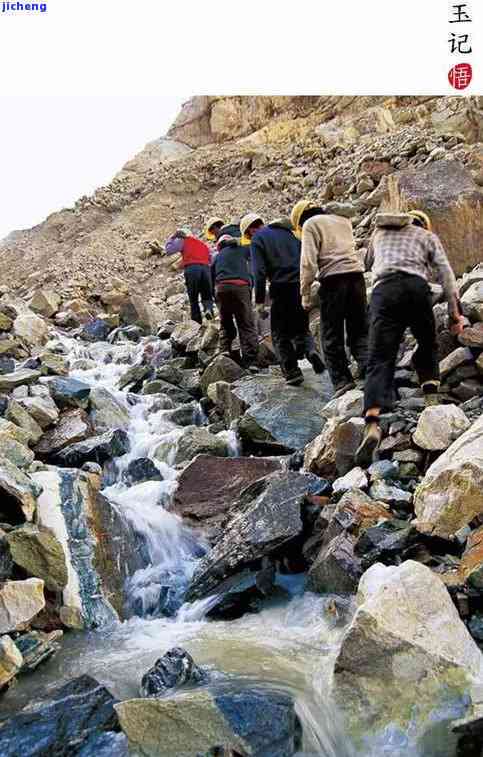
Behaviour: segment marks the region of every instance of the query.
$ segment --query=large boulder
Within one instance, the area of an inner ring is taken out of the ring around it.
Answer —
[[[423,168],[405,170],[398,175],[398,190],[401,209],[406,210],[418,208],[428,213],[431,218],[435,233],[439,236],[446,250],[453,268],[457,274],[463,273],[467,268],[480,262],[483,245],[483,195],[473,179],[469,170],[458,161],[439,160]]]
[[[58,377],[49,380],[48,385],[51,396],[59,407],[64,408],[86,408],[88,404],[91,389],[89,385],[82,382],[76,379]]]
[[[0,691],[12,680],[22,667],[23,663],[23,657],[15,644],[8,635],[0,636]]]
[[[29,575],[40,578],[44,581],[46,588],[52,591],[62,591],[66,585],[68,578],[66,562],[63,547],[55,535],[50,530],[28,523],[7,533],[6,537],[14,563],[24,569]]]
[[[79,408],[65,411],[61,414],[57,425],[46,431],[40,440],[35,449],[36,454],[42,459],[53,455],[68,446],[84,440],[92,434],[92,428],[88,417],[85,411]]]
[[[234,509],[234,514],[224,530],[223,536],[198,566],[187,593],[187,597],[189,601],[213,594],[224,579],[237,573],[251,563],[261,558],[275,553],[282,547],[302,533],[304,526],[303,512],[306,495],[320,492],[322,483],[318,477],[291,472],[287,473],[279,472],[259,480],[244,490]]]
[[[185,468],[178,479],[179,483],[169,509],[182,517],[193,525],[220,523],[224,521],[228,512],[246,487],[280,468],[280,462],[273,458],[222,458],[201,453]]]
[[[13,333],[20,338],[30,347],[37,348],[42,346],[48,341],[49,325],[45,320],[34,313],[25,312],[21,314],[15,319],[13,327]]]
[[[155,333],[165,319],[163,311],[155,305],[146,300],[146,298],[139,295],[131,295],[127,298],[125,298],[120,307],[120,317],[123,323],[130,325],[135,325],[150,333]]]
[[[195,686],[198,684],[207,682],[208,676],[194,661],[190,654],[182,648],[174,648],[169,650],[159,659],[155,663],[143,677],[141,682],[140,697],[152,697],[163,696],[171,690],[187,685]]]
[[[94,462],[102,465],[109,460],[122,455],[129,451],[130,447],[129,439],[127,433],[121,429],[115,429],[112,431],[108,431],[103,434],[91,437],[82,441],[67,446],[56,453],[55,458],[58,463],[70,467],[80,467],[87,462]]]
[[[437,723],[448,719],[454,711],[464,712],[468,702],[468,691],[473,680],[481,677],[482,655],[460,618],[441,579],[428,568],[419,563],[408,561],[399,566],[374,565],[362,576],[357,597],[358,609],[343,638],[335,663],[333,679],[333,693],[335,700],[346,716],[350,731],[358,736],[369,729],[375,745],[386,729],[395,729],[397,739],[403,738],[401,746],[412,752],[408,734],[417,741],[436,728]],[[415,702],[417,706],[417,720],[415,716]]]
[[[88,675],[82,675],[54,691],[47,700],[34,708],[18,714],[0,724],[0,752],[3,757],[17,757],[21,755],[56,755],[56,757],[85,756],[93,757],[101,752],[94,751],[90,752],[84,751],[93,737],[119,730],[119,725],[114,706],[116,701],[106,688]],[[110,754],[121,757],[122,751],[114,751]]]
[[[44,588],[44,582],[37,578],[31,578],[21,581],[8,581],[0,586],[0,634],[20,630],[36,616],[45,607]]]
[[[0,391],[9,391],[19,386],[32,384],[39,379],[41,374],[40,371],[34,369],[20,368],[18,370],[0,375]]]
[[[173,465],[178,465],[186,463],[194,458],[197,454],[206,454],[221,457],[227,457],[229,454],[229,449],[227,441],[223,436],[211,434],[205,427],[187,426],[181,432],[175,431],[170,435],[166,435],[164,440],[156,447],[153,453],[153,457],[158,460]]]
[[[414,506],[417,519],[416,524],[419,530],[447,538],[469,523],[483,511],[481,492],[483,484],[483,417],[481,417],[450,446],[430,467],[415,493]]]
[[[42,428],[27,410],[15,400],[11,398],[8,402],[7,408],[5,414],[5,419],[15,424],[26,431],[29,435],[30,441],[35,444],[39,441],[43,433]]]
[[[59,416],[59,411],[55,403],[49,395],[45,396],[36,396],[19,399],[19,403],[29,414],[43,430],[57,423]]]
[[[29,307],[36,313],[47,318],[50,318],[56,314],[60,307],[61,301],[59,294],[51,290],[43,289],[37,289],[29,303]]]
[[[424,410],[419,418],[417,427],[413,437],[414,443],[425,450],[440,451],[445,450],[463,433],[469,428],[470,422],[465,414],[461,409],[454,405],[440,405],[429,407]]]
[[[34,459],[34,452],[25,445],[20,443],[13,438],[6,435],[0,435],[0,458],[6,458],[14,465],[19,468],[24,469],[28,468]]]
[[[244,375],[244,371],[240,366],[227,356],[223,355],[218,355],[208,366],[205,370],[201,378],[201,386],[203,394],[207,395],[210,385],[218,381],[224,381],[231,384],[239,379]]]
[[[107,322],[99,318],[94,319],[89,321],[83,326],[80,337],[86,341],[93,342],[106,341],[112,328]]]
[[[96,386],[91,389],[90,397],[91,407],[91,414],[95,430],[99,432],[117,428],[126,430],[129,425],[129,414],[127,408],[116,398],[114,394],[104,387],[100,386]]]
[[[304,452],[304,468],[310,472],[323,477],[335,478],[337,474],[336,455],[336,434],[340,422],[338,418],[330,418],[326,423],[321,433],[308,444]]]
[[[37,498],[41,490],[31,477],[11,462],[6,458],[0,458],[0,492],[2,496],[0,502],[0,520],[5,520],[8,522],[20,522],[24,520],[31,521],[35,513]]]
[[[158,757],[162,753],[163,757],[197,757],[202,754],[214,754],[216,747],[224,746],[234,750],[233,754],[248,755],[255,757],[290,757],[295,754],[300,744],[300,727],[292,699],[288,694],[264,689],[246,689],[239,691],[229,690],[211,693],[203,690],[180,694],[176,698],[152,699],[135,699],[122,702],[115,706],[123,730],[127,735],[132,748],[146,757]]]

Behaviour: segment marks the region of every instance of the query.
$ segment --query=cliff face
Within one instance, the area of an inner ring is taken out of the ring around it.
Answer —
[[[364,247],[371,232],[375,211],[384,199],[387,175],[426,169],[426,183],[418,194],[418,202],[430,209],[439,190],[430,186],[432,164],[443,159],[459,162],[462,192],[452,184],[451,203],[471,194],[471,205],[451,217],[464,219],[471,231],[471,256],[459,254],[466,236],[452,232],[451,243],[461,240],[451,253],[457,269],[481,258],[482,240],[475,214],[481,211],[481,186],[483,182],[483,98],[269,97],[196,97],[185,104],[167,136],[153,142],[128,162],[108,186],[99,188],[91,197],[82,197],[73,208],[61,210],[33,229],[14,233],[0,243],[0,272],[2,283],[25,293],[46,282],[68,296],[95,297],[117,280],[136,291],[145,292],[155,299],[164,287],[165,261],[158,255],[150,256],[150,240],[162,240],[179,225],[189,225],[198,233],[209,215],[216,214],[230,221],[255,208],[269,219],[288,212],[292,204],[303,196],[345,206],[339,210],[352,218],[358,245]]]

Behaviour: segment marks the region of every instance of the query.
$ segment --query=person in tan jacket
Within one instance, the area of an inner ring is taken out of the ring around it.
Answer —
[[[345,345],[345,331],[349,348],[359,367],[359,377],[363,378],[366,370],[368,346],[368,316],[363,262],[356,248],[350,220],[339,216],[325,213],[323,208],[303,199],[295,205],[292,211],[291,220],[295,231],[301,231],[302,250],[300,275],[302,304],[307,311],[311,309],[311,287],[316,280],[320,282],[319,292],[321,315],[321,340],[327,368],[337,397],[356,386],[349,368]]]

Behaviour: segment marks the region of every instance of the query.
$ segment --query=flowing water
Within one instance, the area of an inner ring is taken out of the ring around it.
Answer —
[[[207,545],[175,516],[163,509],[176,488],[178,471],[171,467],[172,457],[165,463],[153,460],[165,478],[128,487],[122,481],[122,475],[132,459],[151,456],[159,442],[170,442],[174,446],[182,429],[169,419],[169,409],[158,409],[159,397],[140,396],[135,398],[117,389],[119,378],[128,366],[140,359],[145,344],[89,345],[59,336],[73,367],[71,375],[93,386],[104,386],[129,410],[131,450],[111,467],[103,493],[142,538],[148,557],[149,566],[136,572],[128,581],[129,607],[136,614],[125,622],[93,632],[66,633],[60,652],[30,677],[25,677],[3,698],[3,710],[8,714],[46,694],[51,689],[82,673],[89,673],[108,687],[115,696],[126,699],[137,696],[141,677],[157,659],[173,646],[184,646],[201,666],[220,672],[236,680],[238,684],[274,687],[292,692],[304,731],[303,755],[327,757],[357,757],[327,694],[333,659],[352,608],[342,608],[344,617],[339,617],[330,598],[304,592],[301,578],[282,576],[277,578],[291,594],[290,600],[270,600],[259,614],[245,616],[233,622],[208,622],[204,617],[214,600],[209,599],[179,608],[180,597]],[[365,750],[364,755],[389,755],[396,757],[417,755],[406,747],[402,750],[388,738],[382,745]],[[166,585],[173,594],[168,599],[177,610],[175,617],[156,617],[162,592],[166,592]],[[239,453],[234,432],[223,432],[233,454]],[[97,367],[86,369],[79,368],[85,359],[94,359]],[[192,422],[203,423],[202,413],[196,410]]]

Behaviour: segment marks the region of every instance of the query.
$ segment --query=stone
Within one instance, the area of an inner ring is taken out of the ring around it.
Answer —
[[[146,382],[143,387],[142,394],[149,395],[155,394],[164,395],[172,399],[174,403],[181,404],[191,403],[193,401],[193,397],[187,392],[179,387],[159,379],[154,379],[156,380]]]
[[[371,485],[369,493],[372,498],[396,507],[401,506],[405,508],[410,507],[413,499],[412,494],[397,486],[388,484],[385,480],[376,480]]]
[[[306,496],[320,492],[321,482],[314,476],[291,472],[285,473],[281,472],[272,474],[255,482],[244,490],[238,502],[238,509],[224,529],[223,535],[210,552],[198,564],[185,599],[190,601],[213,594],[224,579],[237,573],[246,565],[262,557],[269,555],[299,535],[303,529],[303,507]]]
[[[393,461],[400,463],[411,463],[420,464],[423,459],[423,454],[420,450],[412,449],[408,449],[400,452],[395,452],[393,456]]]
[[[341,421],[345,421],[355,417],[360,418],[363,414],[363,407],[364,397],[363,392],[357,389],[351,389],[339,398],[333,399],[323,408],[322,414],[327,418],[337,417]]]
[[[98,433],[116,428],[126,430],[130,424],[129,414],[127,408],[116,398],[114,394],[104,387],[100,386],[95,386],[90,391],[91,416],[94,428]]]
[[[115,429],[106,432],[100,435],[92,436],[82,441],[64,447],[55,454],[55,459],[61,464],[70,467],[79,467],[88,462],[94,462],[102,465],[113,458],[118,457],[128,452],[130,448],[129,438],[126,432],[121,429]]]
[[[120,390],[124,389],[129,386],[135,386],[140,383],[146,378],[152,374],[152,367],[146,364],[138,364],[130,367],[119,379],[118,386]]]
[[[428,213],[431,219],[434,231],[441,240],[454,270],[457,275],[461,274],[469,267],[479,263],[481,259],[483,228],[482,195],[474,181],[469,170],[459,161],[442,159],[430,164],[426,168],[408,169],[398,174],[397,191],[400,210],[408,210],[418,208]]]
[[[469,523],[482,512],[481,491],[483,484],[483,415],[444,452],[430,466],[415,493],[414,505],[418,530],[447,538]]]
[[[207,524],[223,522],[227,513],[233,508],[236,512],[236,504],[244,489],[258,480],[282,468],[280,463],[277,459],[249,457],[223,458],[202,454],[196,457],[181,473],[173,499],[168,509],[193,525]]]
[[[479,304],[483,302],[483,280],[472,283],[464,293],[461,298],[462,305],[470,308],[478,306]]]
[[[346,475],[335,480],[332,487],[335,494],[345,493],[351,489],[365,489],[368,485],[368,479],[365,471],[361,468],[355,467],[348,473]]]
[[[26,431],[28,433],[30,442],[36,444],[40,439],[43,433],[41,426],[37,422],[24,407],[12,398],[8,402],[7,409],[5,413],[5,418],[6,420],[15,424]]]
[[[467,540],[466,547],[461,560],[459,572],[468,585],[480,592],[483,588],[483,527],[481,526],[470,534]]]
[[[18,369],[18,370],[8,373],[0,375],[0,391],[8,391],[12,390],[16,387],[31,384],[39,379],[41,375],[41,372],[37,370],[25,369]]]
[[[2,495],[0,503],[0,521],[5,520],[9,522],[17,522],[25,520],[32,521],[36,507],[36,499],[40,491],[31,478],[31,477],[11,462],[6,458],[0,458],[0,491]],[[19,513],[21,516],[19,520]]]
[[[75,757],[114,757],[130,757],[129,746],[127,737],[122,733],[112,731],[109,731],[98,734],[94,734],[83,743]]]
[[[30,439],[30,434],[15,424],[8,421],[3,418],[0,418],[0,439],[12,439],[25,446],[29,445]]]
[[[38,396],[22,398],[19,403],[29,414],[43,430],[55,424],[59,419],[59,411],[55,403],[50,396],[42,397]]]
[[[194,321],[190,320],[177,324],[170,337],[170,340],[174,348],[181,352],[186,351],[190,343],[200,337],[201,325]]]
[[[335,478],[337,474],[335,438],[337,429],[340,423],[339,419],[333,417],[328,420],[323,429],[321,434],[318,436],[306,447],[304,457],[304,469],[319,476],[324,477]]]
[[[41,370],[44,375],[50,375],[67,376],[69,372],[69,364],[67,359],[63,355],[50,352],[43,352],[39,357],[41,361]]]
[[[13,326],[13,332],[16,336],[21,338],[29,347],[41,347],[47,342],[48,338],[49,326],[44,319],[32,313],[25,313],[18,316],[15,320]]]
[[[29,575],[43,580],[46,588],[52,591],[62,591],[67,584],[68,576],[64,552],[62,546],[54,534],[31,523],[27,523],[10,531],[6,536],[6,540],[9,545],[11,555],[14,563],[24,569]]]
[[[483,395],[483,385],[479,380],[470,379],[462,381],[454,388],[452,388],[452,394],[456,396],[460,401],[465,402],[472,399],[474,397],[478,397]]]
[[[100,737],[104,732],[110,733],[120,728],[114,707],[116,701],[106,688],[88,675],[82,675],[50,693],[49,698],[35,707],[3,721],[0,727],[0,752],[3,757],[17,757],[21,755],[35,754],[54,755],[58,757],[68,757],[75,756],[93,757],[97,753],[82,751],[94,736]],[[123,753],[110,752],[117,757]]]
[[[397,433],[397,434],[383,438],[379,450],[379,456],[383,458],[396,452],[405,451],[411,447],[411,438],[409,434],[403,433]]]
[[[162,481],[163,477],[160,471],[150,458],[144,457],[132,459],[123,474],[123,480],[127,485],[131,485],[147,481]]]
[[[0,584],[12,576],[13,568],[13,563],[6,538],[6,534],[0,527]]]
[[[458,338],[459,343],[465,347],[476,349],[483,349],[483,323],[480,322],[469,328],[465,328],[462,334]]]
[[[0,691],[12,680],[22,667],[23,663],[22,655],[13,641],[7,634],[0,637]]]
[[[224,355],[218,355],[208,366],[203,373],[201,379],[201,390],[206,397],[210,385],[218,381],[224,381],[230,384],[241,378],[245,372],[240,366],[228,357]]]
[[[459,347],[452,352],[440,362],[440,369],[441,379],[443,382],[450,373],[457,368],[472,362],[474,358],[470,349],[466,347]]]
[[[23,469],[28,468],[34,459],[34,452],[24,445],[18,442],[13,438],[6,435],[0,435],[0,458],[5,458],[18,468]]]
[[[187,684],[191,686],[207,682],[208,676],[194,661],[190,654],[182,648],[177,647],[169,650],[161,657],[143,677],[141,681],[140,696],[144,698],[163,696],[172,689],[177,689]]]
[[[131,295],[127,298],[125,298],[120,307],[120,318],[123,323],[129,325],[135,325],[140,327],[149,333],[155,333],[164,321],[165,317],[162,310],[152,303],[146,300],[146,298],[139,295]]]
[[[334,436],[335,458],[337,472],[342,476],[350,472],[354,465],[354,457],[362,439],[365,423],[363,418],[349,418],[351,419],[338,424],[335,430]]]
[[[441,579],[424,565],[410,560],[399,566],[374,565],[362,575],[357,596],[358,609],[343,637],[334,668],[332,691],[336,704],[341,708],[350,733],[355,736],[360,745],[361,734],[370,731],[372,739],[381,738],[384,731],[392,724],[397,723],[402,732],[407,733],[410,723],[415,745],[423,748],[424,736],[433,730],[438,720],[447,720],[449,706],[465,710],[471,680],[481,676],[481,653],[465,627]],[[418,702],[418,718],[414,720],[414,702]]]
[[[354,554],[355,538],[345,533],[340,533],[332,538],[322,549],[311,568],[308,577],[307,588],[311,591],[322,594],[328,593],[345,594],[355,594],[362,572],[360,561]]]
[[[221,457],[226,457],[230,454],[226,439],[221,436],[212,434],[206,429],[202,427],[189,426],[184,428],[181,432],[175,431],[173,436],[166,435],[164,440],[158,444],[152,454],[155,459],[170,465],[178,465],[185,463],[193,459],[197,454],[206,454]]]
[[[58,641],[63,635],[62,631],[58,630],[47,634],[40,631],[32,631],[21,636],[16,639],[15,643],[23,658],[21,673],[32,672],[41,664],[49,659],[59,651],[60,647]]]
[[[366,528],[359,536],[354,549],[355,555],[360,558],[363,571],[375,563],[380,561],[384,564],[399,564],[400,556],[414,539],[416,534],[414,527],[405,520],[390,518],[392,519],[381,520],[377,523]]]
[[[30,578],[22,581],[8,581],[0,586],[0,634],[20,630],[34,618],[45,607],[44,590],[44,584],[42,580],[35,578]]]
[[[57,425],[45,432],[35,449],[36,454],[42,458],[46,458],[58,452],[68,446],[86,439],[92,432],[91,424],[85,411],[79,408],[65,411],[61,414]]]
[[[418,447],[426,450],[441,451],[445,450],[463,433],[468,429],[471,424],[467,417],[462,410],[455,405],[437,405],[425,409],[419,418],[417,427],[412,439]]]
[[[48,386],[52,398],[60,408],[81,408],[85,409],[88,405],[91,389],[89,385],[76,379],[59,377],[49,380]]]
[[[15,359],[8,357],[0,357],[0,375],[10,374],[15,372]]]
[[[0,312],[0,331],[9,331],[12,329],[13,325],[13,320],[3,313]]]
[[[106,341],[112,328],[104,319],[96,318],[84,324],[80,336],[86,341],[93,342]]]
[[[390,480],[398,477],[399,467],[397,462],[382,460],[374,463],[368,468],[368,472],[371,482],[378,480]]]
[[[133,749],[147,757],[158,757],[161,742],[163,757],[197,757],[202,754],[216,754],[215,747],[230,745],[238,755],[276,756],[289,757],[297,752],[300,740],[300,727],[292,699],[288,694],[266,689],[245,688],[240,691],[227,690],[219,693],[202,690],[180,694],[174,698],[135,699],[122,702],[115,706],[121,725]]]
[[[29,303],[29,307],[36,313],[47,318],[50,318],[54,316],[60,308],[61,298],[57,293],[51,290],[43,289],[37,289]]]

